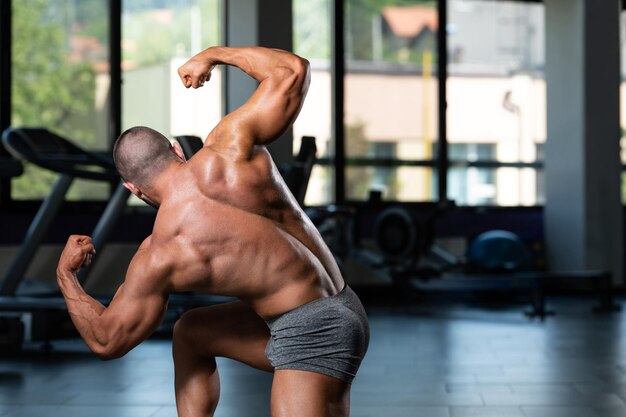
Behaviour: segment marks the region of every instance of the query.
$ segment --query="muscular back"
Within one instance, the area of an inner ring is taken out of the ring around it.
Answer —
[[[78,270],[89,263],[96,250],[88,236],[70,236],[59,261],[57,277],[72,319],[81,335],[92,350],[104,358],[120,357],[150,335],[165,315],[168,294],[173,291],[195,291],[235,296],[248,303],[263,319],[271,318],[318,298],[335,294],[344,287],[343,280],[330,252],[281,179],[265,147],[278,138],[292,125],[301,108],[310,83],[310,66],[305,59],[284,51],[257,47],[211,47],[195,55],[177,71],[186,88],[199,88],[209,79],[215,65],[231,65],[239,68],[259,83],[257,89],[242,106],[225,116],[209,134],[202,150],[186,163],[178,145],[170,148],[164,136],[147,128],[132,128],[121,135],[115,145],[116,165],[124,177],[124,185],[136,196],[159,209],[152,235],[142,244],[130,264],[124,281],[107,307],[87,295],[76,278]]]
[[[311,300],[336,293],[343,287],[343,281],[333,257],[315,228],[294,199],[279,174],[265,146],[256,146],[248,160],[236,160],[222,155],[209,147],[202,148],[187,164],[181,164],[172,180],[176,185],[176,193],[160,207],[149,246],[156,249],[175,264],[169,266],[171,291],[197,291],[238,297],[250,303],[259,315],[266,318],[281,314]]]

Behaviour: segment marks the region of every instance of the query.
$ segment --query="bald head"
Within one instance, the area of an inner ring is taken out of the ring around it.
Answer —
[[[168,139],[157,131],[147,127],[138,126],[129,129],[122,133],[115,143],[113,153],[115,164],[118,171],[124,181],[132,183],[142,189],[151,188],[153,179],[169,164],[179,160],[175,153],[171,151],[171,145]]]

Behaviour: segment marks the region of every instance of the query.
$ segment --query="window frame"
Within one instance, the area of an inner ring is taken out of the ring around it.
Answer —
[[[437,30],[437,43],[438,63],[436,73],[438,81],[438,114],[437,118],[438,128],[437,153],[433,159],[425,160],[405,160],[386,158],[346,157],[343,117],[345,94],[343,84],[335,80],[345,80],[346,72],[344,42],[344,29],[343,19],[337,19],[335,15],[343,15],[345,10],[345,0],[335,0],[333,23],[331,27],[332,35],[331,65],[333,82],[340,88],[334,88],[332,97],[334,109],[338,111],[333,113],[334,124],[331,128],[331,134],[335,139],[335,158],[322,158],[317,162],[321,165],[335,167],[335,204],[358,202],[345,199],[345,168],[350,167],[383,167],[387,168],[402,167],[425,167],[432,168],[437,174],[437,191],[434,203],[448,204],[448,173],[451,168],[468,168],[472,167],[492,169],[503,168],[530,168],[540,171],[544,166],[544,161],[538,160],[531,162],[502,162],[495,160],[483,160],[473,161],[450,159],[448,149],[446,102],[447,98],[448,58],[447,30]],[[437,0],[438,18],[438,28],[446,28],[448,23],[447,12],[448,0]],[[510,0],[522,3],[543,3],[543,0]],[[626,0],[621,1],[626,5]]]
[[[331,104],[332,108],[331,123],[331,135],[335,153],[329,158],[321,158],[317,163],[323,166],[334,167],[334,203],[339,204],[349,203],[345,196],[345,168],[363,166],[374,167],[398,167],[407,166],[430,167],[438,174],[436,202],[447,202],[448,182],[448,170],[453,167],[471,167],[497,169],[505,167],[543,169],[544,161],[538,160],[534,162],[501,162],[493,160],[467,161],[450,159],[448,153],[446,105],[447,61],[447,30],[437,30],[437,49],[439,62],[436,72],[438,79],[438,140],[436,157],[430,160],[401,160],[385,158],[346,158],[344,112],[346,64],[345,59],[344,30],[345,0],[334,0],[331,9]],[[110,91],[110,106],[108,114],[109,138],[109,149],[113,144],[113,139],[121,133],[121,95],[122,81],[121,58],[121,24],[122,0],[109,0],[109,56],[111,84]],[[0,90],[4,92],[0,97],[0,132],[11,125],[11,58],[12,4],[14,0],[0,1]],[[34,207],[34,203],[15,201],[11,195],[11,179],[2,179],[0,183],[0,210],[9,207]],[[437,0],[439,28],[446,28],[448,0]],[[98,205],[104,206],[106,201],[84,201],[73,204]],[[512,0],[524,3],[543,3],[543,0]],[[225,4],[228,0],[221,0],[223,13],[227,12]],[[622,0],[622,7],[626,9],[626,0]],[[116,185],[111,184],[111,193]]]

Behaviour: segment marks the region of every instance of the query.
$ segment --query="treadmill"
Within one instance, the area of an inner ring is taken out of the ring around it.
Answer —
[[[55,327],[67,327],[65,323],[68,317],[66,304],[59,291],[35,293],[25,288],[25,274],[46,234],[61,209],[67,193],[73,181],[77,178],[109,183],[118,185],[99,220],[92,234],[93,243],[97,251],[102,249],[113,227],[121,215],[130,194],[122,184],[111,157],[107,155],[84,150],[70,141],[43,128],[8,128],[2,134],[2,142],[7,151],[16,159],[31,163],[58,174],[50,193],[44,200],[27,231],[23,241],[4,279],[0,284],[0,311],[30,313],[31,337],[48,341],[53,336],[49,331]],[[81,284],[85,283],[92,268],[82,269],[78,277]],[[19,168],[13,163],[13,173],[22,168],[18,161]],[[42,336],[34,337],[35,332]],[[58,323],[50,321],[58,319]]]

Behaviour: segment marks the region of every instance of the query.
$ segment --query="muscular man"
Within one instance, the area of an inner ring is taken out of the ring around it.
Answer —
[[[287,52],[256,47],[244,48],[211,47],[192,58],[178,70],[185,87],[201,88],[217,64],[235,65],[260,83],[256,91],[242,107],[229,114],[209,133],[203,148],[187,162],[179,146],[152,129],[141,127],[130,128],[119,137],[114,148],[115,163],[126,185],[136,196],[159,209],[152,233],[141,245],[129,266],[125,280],[107,308],[84,293],[75,274],[90,262],[94,249],[87,236],[71,236],[58,262],[58,280],[74,324],[91,350],[103,359],[118,358],[148,337],[162,321],[170,291],[193,291],[237,297],[240,301],[190,310],[175,325],[173,342],[176,400],[179,416],[212,416],[217,405],[220,387],[215,357],[227,357],[274,374],[271,396],[271,416],[349,416],[349,388],[367,348],[370,332],[361,302],[345,283],[329,249],[284,184],[265,146],[274,140],[292,124],[300,110],[309,85],[308,61]]]

